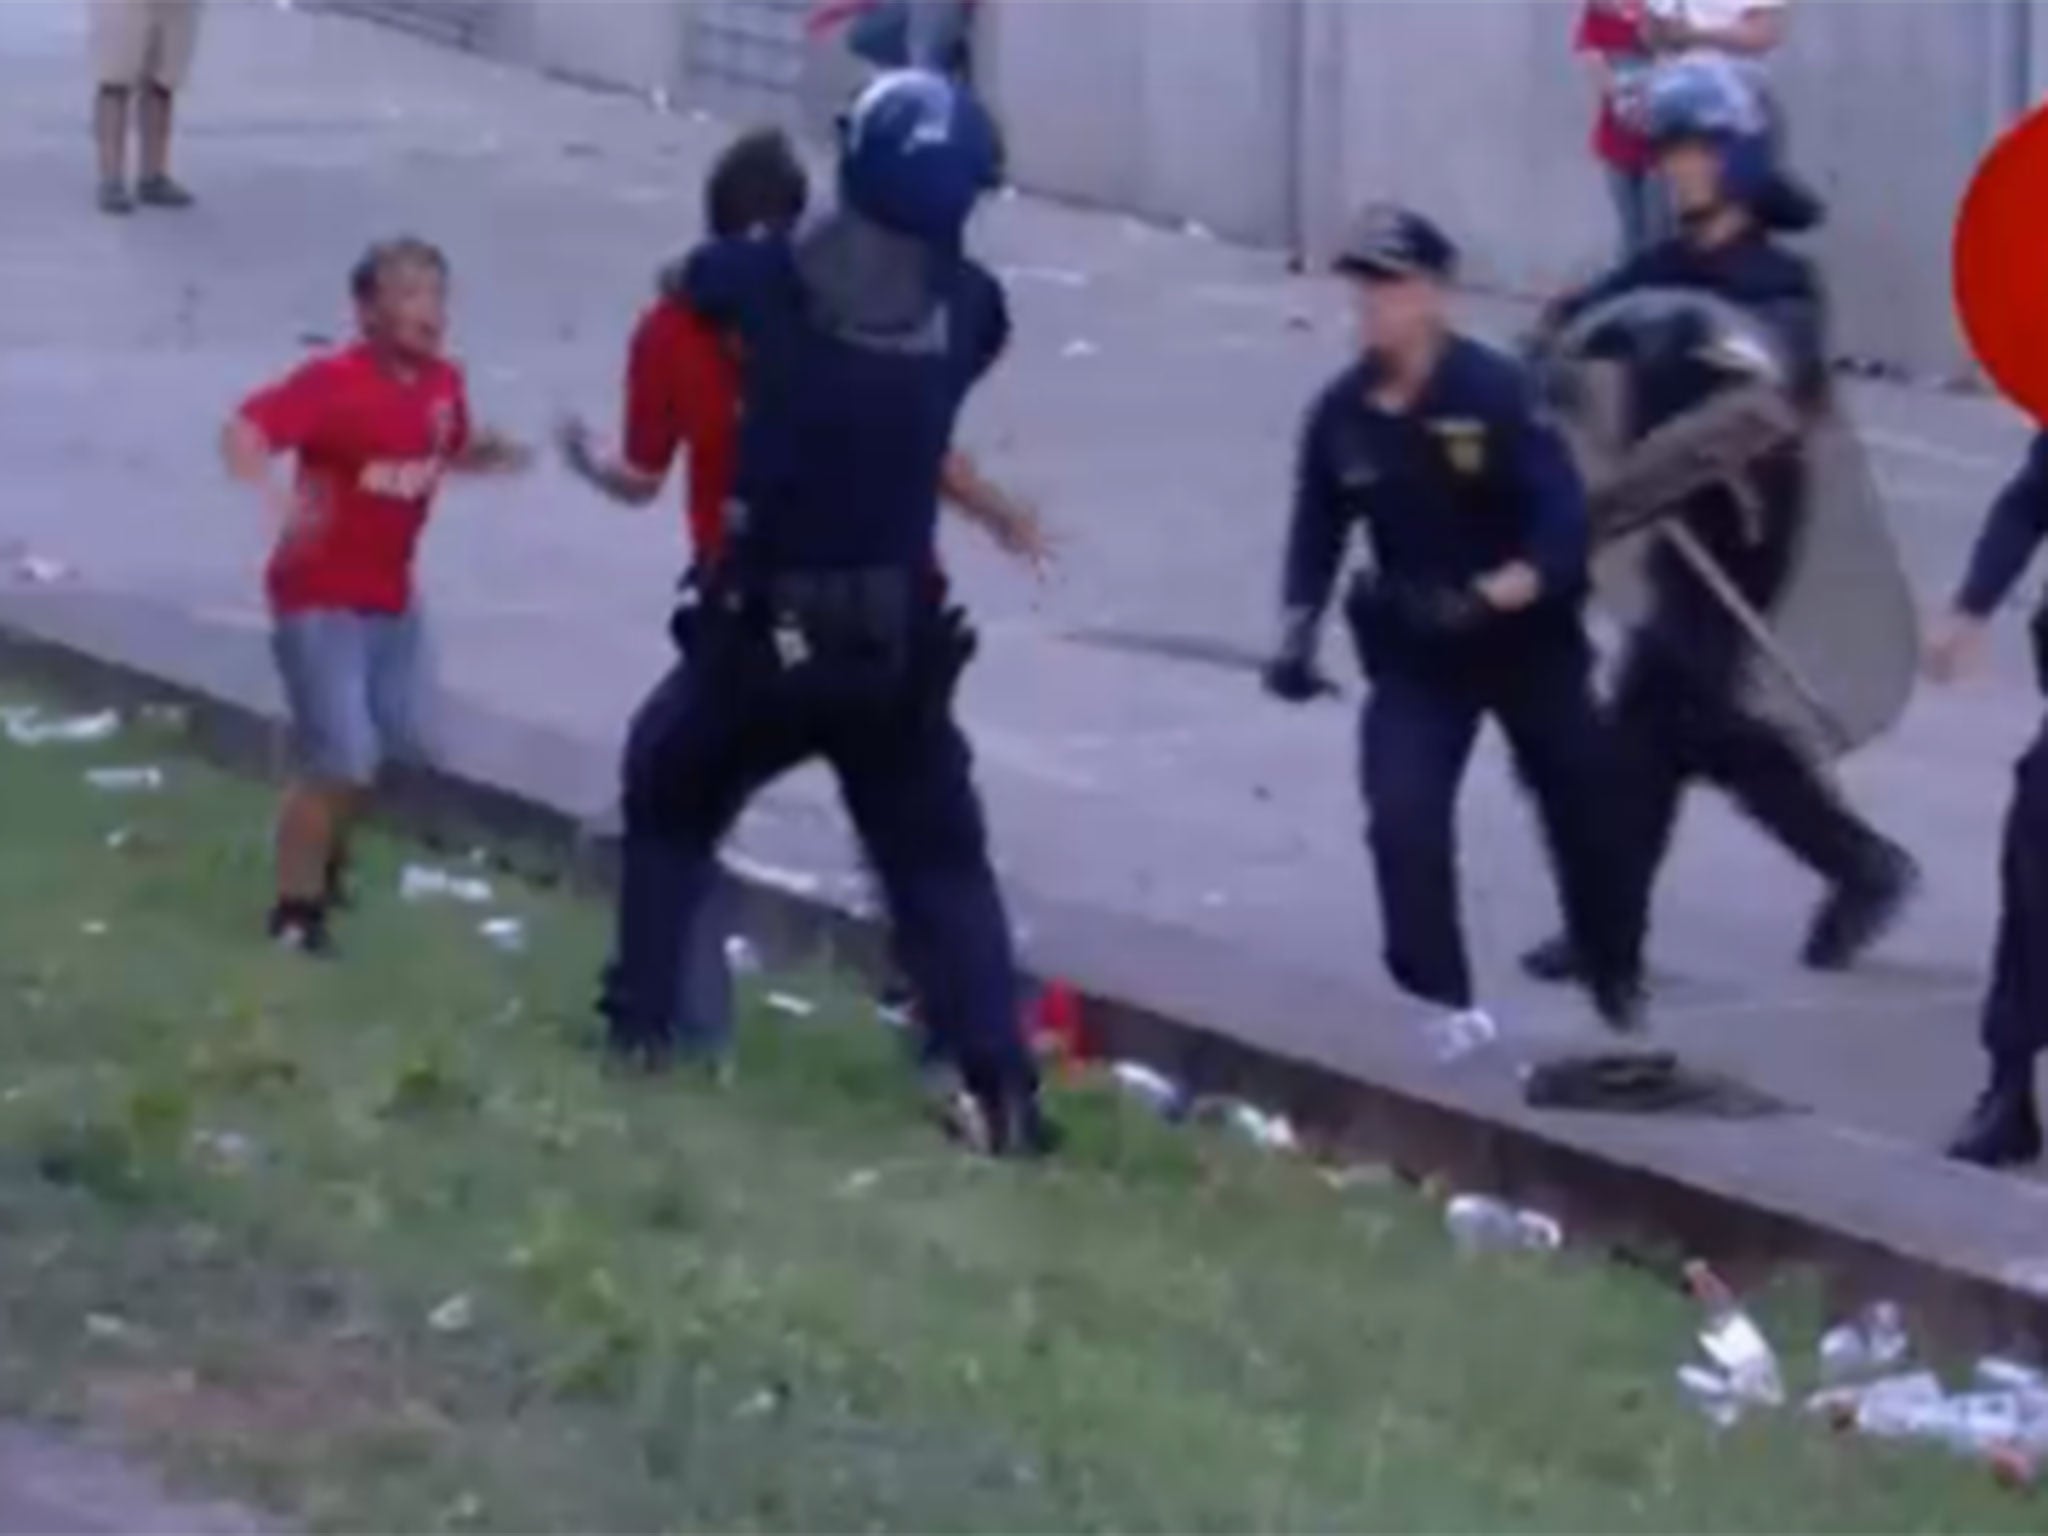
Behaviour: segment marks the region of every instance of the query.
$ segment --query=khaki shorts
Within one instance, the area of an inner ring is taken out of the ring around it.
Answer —
[[[198,32],[200,0],[88,0],[91,42],[97,82],[104,86],[135,86],[148,82],[172,92],[182,85],[189,70]]]

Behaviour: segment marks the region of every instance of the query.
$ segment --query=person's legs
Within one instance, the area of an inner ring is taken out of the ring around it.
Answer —
[[[199,11],[196,0],[144,0],[150,17],[145,76],[138,99],[140,128],[140,169],[136,199],[149,206],[179,209],[192,203],[191,195],[171,177],[169,163],[175,99],[187,75],[196,44]]]
[[[1500,697],[1496,712],[1509,741],[1517,770],[1536,805],[1560,895],[1571,951],[1583,959],[1584,978],[1603,1018],[1620,1030],[1640,1024],[1642,923],[1630,904],[1627,829],[1615,803],[1622,784],[1611,727],[1599,717],[1593,697],[1587,656],[1576,648],[1552,658],[1521,657],[1522,670]]]
[[[1360,771],[1381,910],[1385,961],[1392,979],[1407,992],[1450,1010],[1472,1008],[1474,995],[1458,908],[1455,849],[1456,796],[1476,737],[1480,714],[1477,703],[1411,678],[1392,674],[1376,678],[1362,717]]]
[[[976,1135],[986,1150],[1003,1154],[1049,1151],[1051,1134],[1038,1112],[1036,1070],[1019,1014],[1017,978],[1009,924],[988,852],[985,823],[972,778],[970,749],[948,710],[914,705],[882,717],[850,721],[832,734],[828,750],[848,809],[886,893],[887,906],[904,933],[898,949],[940,1049],[956,1068],[986,1121]]]
[[[1990,1063],[1990,1082],[1970,1118],[1949,1148],[1950,1156],[1991,1168],[2029,1162],[2041,1155],[2042,1138],[2034,1087],[2036,1063],[2048,1040],[2048,724],[2044,728],[2020,763],[2004,830],[2001,860],[2001,910],[1993,960],[1993,974],[1982,1012],[1982,1041]]]
[[[1620,261],[1626,263],[1648,243],[1647,202],[1650,178],[1609,164],[1606,168],[1606,178],[1618,221]]]
[[[336,610],[279,615],[273,631],[273,649],[287,701],[292,733],[294,776],[285,794],[276,833],[276,898],[269,924],[273,936],[316,950],[326,948],[330,871],[362,793],[374,779],[380,759],[379,733],[372,706],[371,620]]]
[[[98,0],[87,8],[92,63],[97,87],[93,117],[97,156],[99,201],[103,211],[127,213],[133,205],[127,189],[127,144],[133,98],[147,66],[149,23],[144,0]]]
[[[126,185],[126,147],[132,92],[126,86],[100,85],[95,99],[94,126],[98,163],[98,196],[103,211],[124,214],[132,209],[133,204]]]

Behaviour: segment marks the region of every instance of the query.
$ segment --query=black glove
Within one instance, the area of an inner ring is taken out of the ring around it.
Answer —
[[[1262,673],[1263,686],[1269,694],[1285,702],[1299,704],[1333,692],[1334,688],[1320,673],[1315,662],[1316,634],[1315,615],[1297,610],[1287,616],[1279,649]]]

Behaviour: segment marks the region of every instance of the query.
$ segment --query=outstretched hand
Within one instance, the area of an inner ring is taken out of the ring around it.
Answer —
[[[1982,621],[1966,614],[1951,613],[1936,623],[1927,640],[1924,663],[1926,674],[1937,684],[1951,683],[1973,671],[1980,662],[1985,643],[1985,626]]]

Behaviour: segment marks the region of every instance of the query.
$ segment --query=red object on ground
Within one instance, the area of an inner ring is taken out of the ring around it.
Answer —
[[[1040,990],[1035,1005],[1031,1031],[1034,1040],[1066,1065],[1077,1065],[1089,1060],[1091,1055],[1086,1037],[1081,1002],[1075,989],[1064,980],[1052,980]]]

